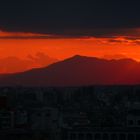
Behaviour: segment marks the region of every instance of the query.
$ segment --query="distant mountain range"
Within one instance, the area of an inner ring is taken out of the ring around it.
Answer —
[[[131,59],[109,60],[101,59],[93,57],[89,57],[76,55],[63,61],[60,61],[43,68],[38,68],[23,72],[12,74],[10,74],[0,75],[0,86],[71,86],[102,85],[111,85],[116,84],[114,85],[127,84],[140,84],[140,63]]]

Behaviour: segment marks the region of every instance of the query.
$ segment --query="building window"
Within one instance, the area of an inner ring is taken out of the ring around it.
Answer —
[[[111,135],[111,140],[118,140],[118,135],[114,133],[112,134]]]
[[[140,134],[136,134],[136,140],[140,140]]]
[[[101,140],[101,134],[99,133],[97,133],[94,135],[95,139],[96,140]]]
[[[35,115],[39,117],[41,116],[41,113],[36,113]]]
[[[126,135],[122,133],[119,135],[119,140],[126,140]]]
[[[133,134],[128,134],[128,140],[135,140],[135,135]]]
[[[78,138],[78,140],[84,140],[84,134],[83,133],[79,133]]]
[[[92,140],[92,133],[87,133],[87,135],[86,140]]]
[[[140,120],[138,120],[137,123],[138,126],[140,126]]]
[[[71,133],[70,138],[70,140],[76,140],[76,134],[75,133]]]
[[[105,132],[102,136],[102,140],[108,140],[109,139],[109,135],[106,133]]]
[[[50,117],[51,116],[50,113],[46,113],[45,115],[46,117]]]
[[[128,120],[128,126],[133,126],[134,125],[134,121],[132,120]]]

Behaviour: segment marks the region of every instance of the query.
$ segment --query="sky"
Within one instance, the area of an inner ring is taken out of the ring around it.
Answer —
[[[36,67],[43,67],[53,63],[57,61],[62,60],[77,54],[87,56],[101,57],[102,58],[110,59],[131,58],[140,61],[140,16],[140,7],[139,9],[140,2],[133,0],[123,0],[125,1],[119,0],[116,1],[112,0],[96,0],[88,1],[90,0],[83,1],[73,0],[69,1],[57,0],[33,0],[24,0],[19,1],[9,0],[5,0],[0,3],[0,73],[11,73],[20,71],[24,71]]]

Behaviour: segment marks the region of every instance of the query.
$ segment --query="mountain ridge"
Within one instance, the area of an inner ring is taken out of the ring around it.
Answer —
[[[129,84],[140,84],[140,63],[132,59],[108,60],[100,58],[84,56],[76,55],[74,56],[66,59],[52,64],[46,67],[42,68],[37,68],[33,69],[23,72],[12,74],[1,76],[0,77],[0,86],[13,86],[17,85],[24,86],[75,86],[94,85],[98,85]]]

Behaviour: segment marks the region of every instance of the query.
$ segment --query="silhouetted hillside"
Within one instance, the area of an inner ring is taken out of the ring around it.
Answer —
[[[140,63],[135,61],[131,59],[109,60],[101,59],[93,57],[88,57],[76,55],[76,56],[70,58],[63,61],[58,62],[48,66],[48,67],[43,68],[33,69],[32,70],[20,73],[6,75],[0,76],[0,84],[3,85],[9,85],[36,86],[71,86],[92,85],[98,85],[129,84],[140,84]]]

